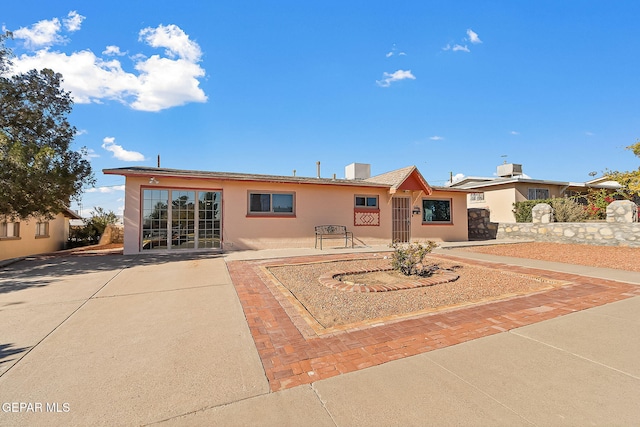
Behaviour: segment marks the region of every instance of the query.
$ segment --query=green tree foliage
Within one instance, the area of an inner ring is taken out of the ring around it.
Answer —
[[[81,227],[76,226],[71,228],[71,232],[69,238],[68,246],[73,247],[90,245],[99,243],[101,237],[108,225],[117,223],[117,217],[115,213],[111,211],[106,211],[100,207],[94,207],[94,209],[91,213],[91,217],[84,220],[84,225]]]
[[[640,197],[640,167],[634,171],[607,171],[605,175],[614,180],[620,183],[623,187],[622,191],[627,198],[635,198]],[[627,149],[632,151],[636,157],[640,157],[640,140],[634,144],[627,147]]]
[[[100,207],[94,207],[94,209],[91,213],[91,217],[85,221],[85,229],[92,243],[98,243],[107,226],[111,224],[115,224],[117,221],[117,215],[112,211],[106,211]]]
[[[31,216],[50,218],[61,211],[74,199],[80,197],[83,185],[93,185],[94,181],[90,163],[82,157],[84,153],[71,150],[70,146],[77,131],[67,120],[73,104],[70,94],[61,88],[62,76],[49,69],[33,70],[23,74],[9,75],[11,51],[5,47],[5,41],[11,34],[0,35],[0,215],[11,217],[27,218]]]

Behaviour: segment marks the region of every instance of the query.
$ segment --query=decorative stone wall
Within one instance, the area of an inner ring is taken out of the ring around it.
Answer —
[[[603,223],[499,223],[497,233],[497,239],[526,239],[539,241],[586,244],[600,245],[640,247],[640,223],[621,223],[606,222]]]
[[[629,223],[638,222],[638,206],[633,202],[629,200],[619,200],[611,203],[607,206],[606,213],[606,221],[609,223]]]
[[[490,222],[490,212],[488,209],[476,208],[468,208],[468,236],[469,240],[488,240],[496,238],[498,227],[498,223],[494,223]]]
[[[554,221],[553,214],[553,208],[549,204],[543,203],[539,203],[532,208],[532,223],[550,223]]]
[[[104,245],[114,243],[124,243],[124,226],[120,225],[110,224],[105,229],[100,239],[99,244]]]

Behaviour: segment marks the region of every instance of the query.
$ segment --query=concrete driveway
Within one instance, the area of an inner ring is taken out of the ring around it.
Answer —
[[[388,425],[640,425],[640,317],[640,296],[505,332],[275,393],[271,391],[223,257],[209,255],[91,256],[25,260],[0,270],[0,425],[226,425],[310,425],[317,426]]]

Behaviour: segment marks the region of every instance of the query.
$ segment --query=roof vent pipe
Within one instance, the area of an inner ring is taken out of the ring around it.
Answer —
[[[320,178],[321,174],[320,169],[320,161],[318,161],[316,162],[317,168],[317,178]]]

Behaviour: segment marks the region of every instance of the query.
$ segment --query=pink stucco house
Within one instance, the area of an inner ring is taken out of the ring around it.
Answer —
[[[370,165],[354,163],[346,167],[346,179],[339,179],[182,170],[146,167],[132,167],[105,169],[104,174],[121,175],[126,177],[124,252],[130,254],[159,250],[223,249],[227,250],[314,247],[314,226],[330,224],[346,226],[353,234],[354,246],[387,245],[394,241],[407,242],[432,240],[437,241],[466,241],[468,237],[467,216],[467,190],[430,186],[414,165],[372,177],[369,177]],[[344,245],[344,240],[337,239],[325,243],[325,247]]]
[[[10,259],[57,251],[64,249],[69,237],[69,220],[74,219],[82,219],[79,215],[68,209],[49,219],[28,218],[24,219],[0,219],[0,261]]]

